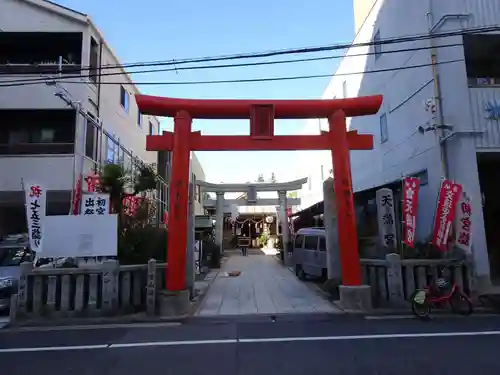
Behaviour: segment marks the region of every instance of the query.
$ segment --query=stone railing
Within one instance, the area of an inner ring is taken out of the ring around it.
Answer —
[[[154,315],[156,311],[156,288],[164,284],[166,264],[158,264],[154,259],[143,265],[132,265],[120,266],[118,262],[113,260],[107,260],[101,264],[82,268],[33,268],[31,263],[22,263],[19,281],[16,308],[11,308],[11,320],[22,318],[30,319],[49,318],[95,317],[144,312],[150,315]]]
[[[470,264],[466,262],[458,263],[457,262],[451,263],[450,260],[418,259],[408,259],[402,260],[398,254],[388,254],[385,259],[361,259],[362,273],[365,284],[372,286],[372,299],[375,307],[394,306],[404,306],[414,291],[430,283],[433,277],[438,277],[443,269],[446,276],[451,276],[451,281],[457,284],[462,290],[468,294],[472,294],[472,268]]]

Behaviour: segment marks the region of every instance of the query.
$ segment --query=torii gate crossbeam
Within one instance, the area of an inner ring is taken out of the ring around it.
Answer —
[[[167,290],[185,290],[186,267],[189,163],[190,151],[269,150],[314,150],[323,149],[332,151],[334,178],[334,188],[337,198],[337,209],[342,283],[347,286],[361,286],[361,271],[359,261],[357,233],[355,218],[349,155],[349,150],[368,150],[373,148],[373,136],[347,131],[345,118],[374,114],[378,112],[383,100],[383,96],[373,96],[347,99],[319,100],[200,100],[168,98],[142,95],[136,95],[136,100],[141,113],[159,116],[174,117],[174,133],[165,132],[161,135],[152,135],[147,137],[147,151],[172,151],[172,168],[170,185],[169,228]],[[192,132],[192,122],[193,118],[214,119],[250,119],[250,136],[205,136],[198,132]],[[328,118],[330,130],[319,135],[275,136],[274,131],[274,119],[297,119],[299,118]]]

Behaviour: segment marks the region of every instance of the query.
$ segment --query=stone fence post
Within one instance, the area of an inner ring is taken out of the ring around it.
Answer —
[[[118,261],[114,260],[105,260],[102,265],[102,308],[105,313],[111,313],[115,312],[118,308],[119,276],[119,265]]]
[[[146,309],[147,315],[155,315],[156,311],[156,267],[157,263],[155,259],[150,259],[148,262],[147,274],[146,293]]]
[[[20,276],[18,282],[17,310],[16,314],[22,314],[20,315],[26,314],[27,303],[28,295],[28,277],[29,273],[33,270],[33,262],[23,262],[20,266],[21,270],[20,271]]]
[[[388,296],[390,303],[395,306],[402,305],[405,303],[403,284],[403,278],[402,265],[401,258],[399,254],[392,253],[386,255],[386,260],[387,266],[386,270],[387,274]]]

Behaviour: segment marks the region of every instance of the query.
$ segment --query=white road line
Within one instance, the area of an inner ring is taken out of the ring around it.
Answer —
[[[375,315],[373,316],[365,316],[364,319],[367,320],[381,320],[400,319],[415,319],[416,317],[412,315]]]
[[[80,346],[67,346],[45,347],[34,347],[18,348],[14,348],[0,349],[0,353],[12,353],[33,352],[41,352],[60,351],[64,351],[87,350],[104,349],[108,348],[108,345],[82,345]]]
[[[0,331],[0,335],[4,332],[29,332],[60,331],[94,330],[111,329],[118,329],[122,328],[127,329],[156,328],[164,328],[177,327],[182,325],[182,323],[176,322],[156,322],[152,323],[125,323],[107,324],[85,325],[57,326],[22,327],[18,327],[8,328]]]
[[[475,336],[500,336],[500,331],[478,331],[476,332],[455,332],[421,333],[391,334],[357,335],[333,336],[305,337],[285,337],[265,338],[243,339],[200,340],[170,341],[147,342],[125,343],[118,344],[100,345],[64,346],[17,348],[0,349],[0,353],[42,352],[59,351],[93,350],[108,349],[119,349],[145,347],[158,347],[171,346],[194,345],[203,345],[258,343],[300,342],[311,341],[342,341],[388,339],[423,338]]]
[[[500,331],[481,331],[479,332],[451,332],[429,333],[419,333],[397,334],[387,334],[365,335],[335,336],[304,337],[274,338],[239,339],[239,343],[254,343],[277,342],[311,341],[329,341],[352,340],[368,340],[402,338],[420,338],[443,337],[475,336],[495,336],[500,335]]]
[[[110,344],[109,349],[129,348],[140,347],[148,347],[171,346],[194,345],[222,344],[234,344],[238,343],[238,339],[224,339],[220,340],[204,340],[182,341],[173,341],[151,342],[130,343],[116,344]]]

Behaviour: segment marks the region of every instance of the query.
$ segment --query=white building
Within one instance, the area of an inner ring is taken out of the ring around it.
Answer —
[[[74,170],[75,150],[78,155],[85,155],[83,162],[83,175],[92,174],[95,167],[109,161],[122,161],[126,166],[132,163],[132,157],[137,157],[148,164],[157,163],[157,153],[145,151],[146,135],[160,133],[160,123],[156,117],[139,113],[134,97],[139,91],[121,66],[119,60],[90,18],[86,15],[45,0],[1,0],[0,5],[0,117],[0,174],[0,226],[10,232],[24,225],[23,219],[11,221],[11,217],[23,217],[23,195],[21,189],[21,180],[39,182],[48,190],[47,214],[63,214],[69,212],[71,192],[75,185]],[[84,118],[84,114],[100,120],[106,134],[102,134]],[[54,93],[61,92],[65,98],[79,103],[83,114],[78,116],[75,109]],[[41,79],[48,76],[56,78],[58,86],[45,84]],[[202,178],[203,172],[194,155],[194,171]],[[41,80],[35,84],[12,85],[21,80]],[[59,66],[62,66],[61,80],[57,81]],[[82,160],[77,156],[77,169]]]
[[[499,222],[500,202],[497,191],[500,183],[492,179],[500,165],[500,34],[457,35],[432,39],[418,38],[410,43],[381,44],[369,46],[354,46],[349,49],[328,86],[323,98],[339,98],[383,94],[384,102],[378,115],[348,119],[348,129],[375,135],[375,148],[371,151],[358,151],[350,153],[354,191],[359,192],[392,184],[398,185],[403,176],[420,176],[422,184],[418,218],[418,239],[423,240],[430,235],[440,182],[444,175],[462,184],[473,201],[473,252],[477,274],[482,282],[492,278],[500,276],[500,242],[497,235]],[[393,38],[459,31],[465,29],[490,27],[500,24],[500,2],[490,0],[405,0],[354,0],[357,29],[354,45]],[[313,162],[318,166],[329,160],[326,153]],[[433,50],[438,64],[435,71],[431,65]],[[435,103],[438,109],[435,114],[429,108]]]

